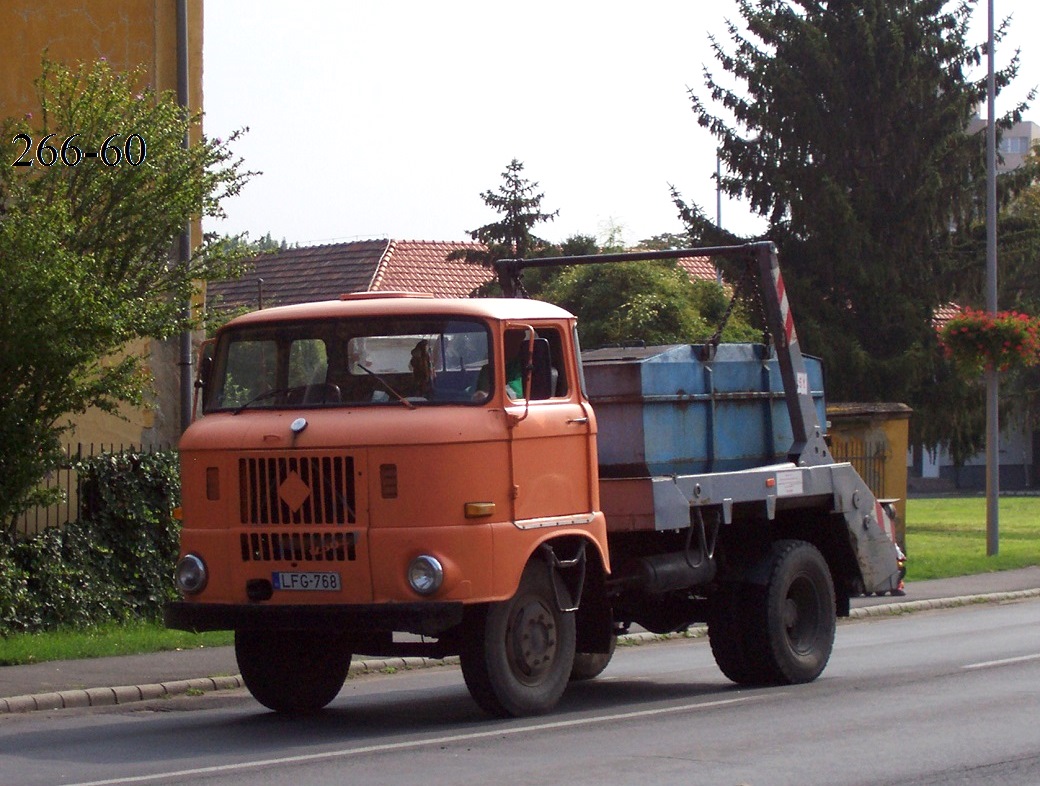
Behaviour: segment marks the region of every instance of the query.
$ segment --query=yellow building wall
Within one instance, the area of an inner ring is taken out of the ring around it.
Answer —
[[[34,81],[39,76],[42,57],[72,65],[105,58],[117,69],[145,68],[151,88],[176,92],[177,84],[177,0],[4,0],[3,23],[0,27],[0,116],[19,115],[34,109],[36,101]],[[202,108],[203,0],[188,0],[189,101],[193,111]]]
[[[4,0],[0,32],[0,117],[15,117],[38,111],[35,81],[40,76],[42,57],[72,66],[104,58],[116,69],[144,68],[147,85],[158,92],[177,90],[177,0]],[[68,441],[109,446],[175,444],[180,432],[179,401],[179,374],[177,341],[135,345],[130,351],[148,351],[156,389],[150,406],[143,410],[123,408],[124,419],[94,410],[76,418]],[[202,109],[203,0],[188,0],[189,103],[193,112]],[[196,242],[201,236],[201,225],[197,221],[192,234]],[[113,129],[113,133],[133,131]]]

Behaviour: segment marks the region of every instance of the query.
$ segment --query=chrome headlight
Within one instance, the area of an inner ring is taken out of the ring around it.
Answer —
[[[205,588],[208,578],[207,568],[202,558],[194,554],[189,553],[182,558],[177,565],[175,579],[178,590],[185,595],[191,595],[199,593]]]
[[[421,555],[412,560],[407,570],[407,579],[410,586],[417,594],[426,596],[434,593],[442,586],[444,575],[442,564],[434,557],[427,555]]]

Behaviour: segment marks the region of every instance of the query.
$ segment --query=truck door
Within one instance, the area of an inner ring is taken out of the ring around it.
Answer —
[[[514,426],[510,429],[514,509],[514,519],[521,526],[551,526],[563,519],[590,513],[593,507],[591,463],[593,459],[592,428],[593,420],[587,404],[583,402],[567,349],[569,336],[560,326],[540,326],[535,328],[534,348],[537,366],[548,362],[548,374],[533,373],[529,389],[530,399],[514,399],[507,393],[507,414]],[[506,331],[506,347],[518,345],[518,338],[531,334],[523,328],[511,328]]]

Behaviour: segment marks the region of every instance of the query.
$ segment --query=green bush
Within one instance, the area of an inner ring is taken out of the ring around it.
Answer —
[[[16,548],[4,539],[0,538],[0,634],[5,635],[14,632],[30,630],[32,626],[33,608],[32,598],[28,585],[28,579],[17,558]]]
[[[124,592],[133,612],[139,616],[157,616],[164,603],[175,596],[172,572],[179,548],[179,524],[173,517],[173,509],[179,502],[178,458],[174,450],[148,454],[127,453],[102,455],[85,462],[86,478],[81,488],[81,520],[88,524],[96,543],[110,553],[111,581]]]
[[[0,546],[0,635],[92,625],[136,619],[158,619],[164,603],[175,596],[171,570],[178,553],[179,525],[171,513],[179,498],[176,452],[103,454],[83,461],[77,467],[80,479],[80,518],[64,527],[48,529],[32,537]]]
[[[31,631],[91,625],[110,620],[126,619],[128,606],[111,576],[110,554],[92,535],[89,525],[79,520],[63,528],[51,527],[18,544],[16,551],[19,565],[27,578],[27,587],[30,599],[30,613],[25,615],[22,629]]]

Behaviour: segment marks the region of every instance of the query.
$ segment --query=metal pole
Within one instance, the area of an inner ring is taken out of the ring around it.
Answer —
[[[988,0],[988,91],[987,160],[987,222],[986,289],[987,309],[990,314],[995,314],[998,308],[997,285],[997,213],[996,190],[996,159],[994,21],[994,0]],[[997,368],[989,368],[986,373],[986,526],[987,556],[996,556],[999,551],[999,380]]]
[[[190,113],[189,94],[188,40],[187,0],[177,0],[177,86],[178,102],[187,117]],[[192,376],[192,341],[191,332],[186,329],[180,334],[179,359],[180,375],[179,398],[181,432],[191,424],[193,383]],[[177,263],[187,270],[190,264],[191,252],[191,224],[190,218],[179,238]],[[183,316],[187,319],[191,319],[192,305],[190,298],[184,304]],[[186,131],[182,143],[186,150],[189,146],[190,142]]]

